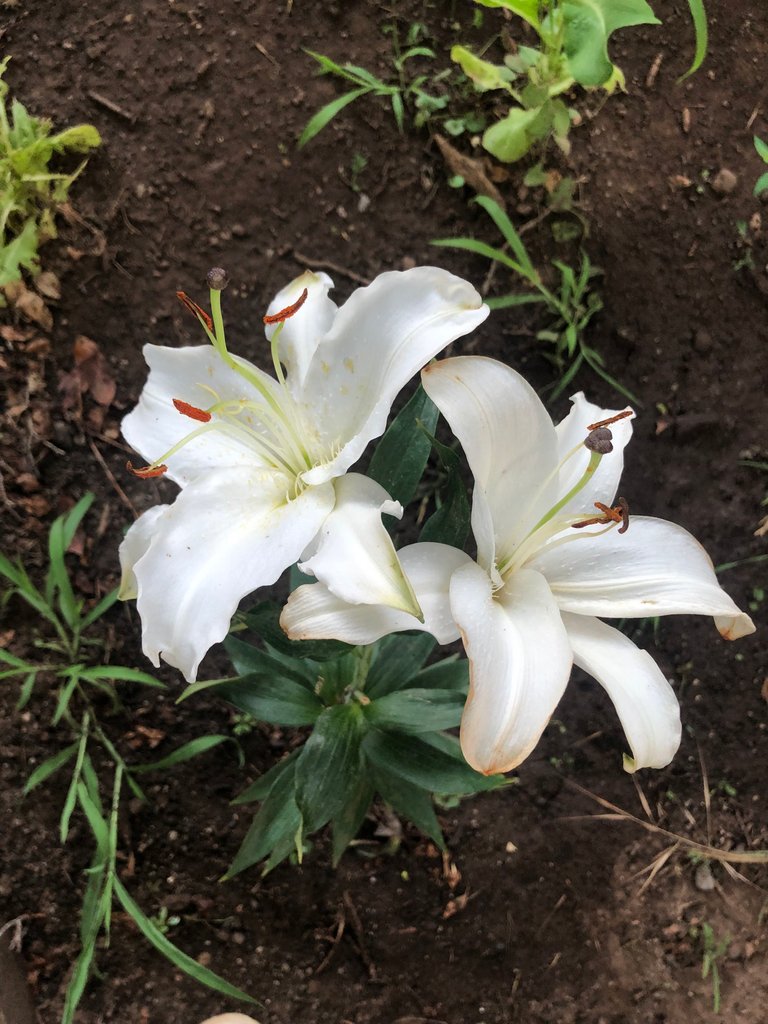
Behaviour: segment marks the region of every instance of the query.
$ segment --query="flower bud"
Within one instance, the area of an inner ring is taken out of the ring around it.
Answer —
[[[227,271],[220,267],[213,267],[208,272],[206,280],[210,289],[220,291],[225,289],[229,280]]]
[[[612,432],[606,427],[597,427],[590,432],[584,442],[585,447],[589,450],[604,455],[609,453],[613,450],[612,439]]]

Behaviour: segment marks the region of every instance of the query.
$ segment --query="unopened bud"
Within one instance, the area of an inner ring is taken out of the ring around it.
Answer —
[[[609,453],[613,450],[612,437],[612,432],[606,427],[598,427],[590,431],[584,442],[585,447],[589,450],[604,455]]]
[[[206,278],[209,288],[213,290],[220,291],[225,289],[229,280],[227,271],[220,267],[214,267],[209,270]]]

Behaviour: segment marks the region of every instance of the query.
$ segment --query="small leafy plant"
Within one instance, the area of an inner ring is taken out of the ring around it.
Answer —
[[[365,95],[388,98],[399,131],[404,131],[407,110],[412,107],[414,127],[421,127],[436,114],[444,110],[449,102],[449,95],[435,92],[435,86],[451,74],[450,68],[433,75],[419,74],[409,79],[406,63],[415,58],[435,59],[436,55],[432,48],[419,44],[425,27],[419,22],[412,24],[406,38],[406,48],[402,50],[395,25],[390,27],[393,49],[392,65],[396,75],[396,81],[385,82],[364,68],[348,63],[340,65],[326,56],[310,51],[306,51],[318,64],[322,74],[331,74],[351,83],[353,87],[315,113],[303,130],[298,141],[299,148],[306,145],[346,106]],[[464,120],[446,118],[446,129],[453,134],[459,134],[468,127],[476,131],[479,124],[469,114]]]
[[[552,395],[553,399],[562,393],[585,364],[628,399],[637,403],[636,398],[606,370],[603,356],[585,342],[584,333],[593,316],[602,309],[602,299],[592,288],[594,277],[600,272],[593,267],[586,253],[582,252],[578,270],[557,259],[552,264],[559,274],[558,288],[552,289],[545,284],[522,239],[508,216],[495,201],[480,195],[475,201],[491,218],[502,234],[509,252],[476,239],[465,237],[433,240],[432,244],[469,251],[498,262],[521,277],[534,291],[523,293],[513,293],[486,300],[493,310],[534,303],[544,304],[553,319],[549,325],[537,332],[537,338],[554,346],[554,351],[548,355],[561,374]]]
[[[488,127],[482,138],[484,148],[502,162],[517,162],[536,146],[543,148],[550,138],[566,154],[570,151],[569,130],[577,116],[563,98],[575,85],[588,89],[600,88],[609,94],[625,87],[624,73],[609,59],[608,40],[619,29],[660,23],[645,0],[474,0],[486,8],[500,8],[522,19],[538,38],[537,46],[520,44],[498,65],[485,60],[463,46],[453,46],[451,56],[480,93],[495,91],[505,94],[512,103],[505,116]],[[696,71],[705,57],[707,45],[707,20],[702,0],[688,0],[696,36],[696,48],[693,61],[684,78]]]
[[[35,274],[39,269],[38,249],[42,243],[56,236],[55,216],[57,207],[66,202],[70,187],[86,165],[84,160],[72,173],[54,173],[48,169],[54,157],[73,153],[86,153],[101,144],[97,128],[89,124],[78,125],[54,134],[49,120],[32,116],[16,98],[7,106],[8,86],[2,79],[11,58],[6,57],[0,64],[0,286],[19,280],[24,268]]]
[[[49,636],[34,641],[42,660],[22,658],[0,647],[0,679],[20,681],[19,711],[30,702],[40,676],[55,679],[55,706],[51,724],[69,732],[69,742],[33,770],[24,787],[25,796],[69,764],[72,774],[59,819],[59,841],[67,842],[73,815],[79,811],[90,830],[95,844],[83,897],[80,925],[80,951],[66,990],[62,1024],[71,1024],[95,963],[100,936],[104,947],[109,946],[112,905],[116,899],[151,944],[182,970],[199,981],[231,997],[253,1002],[250,998],[171,944],[164,930],[146,916],[123,885],[117,871],[117,825],[124,783],[138,799],[146,799],[138,780],[143,772],[171,767],[231,738],[224,736],[199,736],[154,765],[128,765],[100,722],[99,697],[106,697],[113,710],[121,706],[113,684],[124,681],[158,689],[164,685],[152,676],[128,666],[93,663],[103,656],[103,644],[94,629],[118,598],[114,589],[87,611],[84,600],[75,595],[64,557],[95,496],[87,493],[70,511],[56,519],[50,528],[48,548],[49,564],[42,588],[37,587],[20,561],[13,562],[0,552],[0,574],[9,585],[3,595],[3,606],[14,596],[24,601],[48,627]],[[104,780],[105,764],[107,773],[112,772],[111,781]]]
[[[480,91],[502,91],[514,102],[506,115],[484,131],[482,142],[486,150],[502,162],[515,162],[527,154],[533,146],[551,138],[564,153],[570,151],[569,132],[574,115],[562,97],[575,84],[588,88],[601,88],[610,93],[618,86],[624,88],[624,76],[608,57],[608,40],[614,31],[631,26],[660,23],[645,0],[475,0],[484,6],[505,9],[524,20],[538,37],[538,46],[519,45],[514,53],[507,54],[502,65],[493,64],[477,56],[463,46],[454,46],[450,55]]]
[[[701,976],[704,981],[711,976],[713,1004],[712,1008],[715,1014],[720,1013],[721,995],[721,982],[719,968],[719,961],[726,955],[732,939],[727,935],[717,942],[712,926],[706,922],[702,922],[701,926],[692,928],[692,937],[700,940],[702,948],[702,969]]]

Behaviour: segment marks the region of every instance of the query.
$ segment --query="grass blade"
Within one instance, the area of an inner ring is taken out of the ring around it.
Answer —
[[[687,0],[695,32],[695,50],[692,62],[688,70],[678,79],[678,83],[683,81],[695,73],[701,66],[706,56],[708,45],[708,24],[706,12],[703,0]]]
[[[345,107],[361,96],[371,91],[367,85],[350,91],[327,104],[314,114],[304,128],[298,140],[298,148],[302,148],[312,139]]]

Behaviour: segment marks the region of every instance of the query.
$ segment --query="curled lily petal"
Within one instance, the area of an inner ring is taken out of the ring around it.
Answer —
[[[328,291],[333,288],[333,282],[327,274],[306,271],[279,292],[272,301],[267,310],[268,316],[295,303],[306,288],[308,296],[298,313],[285,321],[280,329],[279,346],[280,361],[286,366],[288,383],[294,393],[300,392],[310,363],[319,342],[331,327],[337,312],[337,306],[328,296]],[[268,325],[265,331],[267,339],[271,340],[279,325]]]
[[[450,599],[453,616],[461,632],[470,665],[470,689],[462,720],[460,737],[463,754],[472,767],[486,774],[509,771],[521,763],[534,748],[565,690],[572,664],[572,651],[560,614],[545,580],[540,574],[529,570],[517,571],[500,591],[494,593],[487,573],[473,562],[454,572],[450,587]]]
[[[334,508],[325,521],[299,566],[302,571],[318,578],[338,598],[352,604],[384,605],[421,618],[421,610],[412,588],[399,563],[397,554],[381,517],[383,513],[402,518],[402,506],[391,499],[382,486],[361,474],[349,473],[333,481],[336,497]]]
[[[463,448],[475,479],[472,524],[478,546],[478,560],[486,569],[503,561],[553,503],[557,487],[556,462],[556,434],[551,420],[534,390],[517,372],[495,360],[479,357],[455,357],[430,365],[422,373],[423,386],[448,422]]]
[[[194,681],[200,661],[209,648],[226,636],[232,616],[242,598],[257,588],[275,582],[286,567],[296,561],[332,509],[335,498],[332,485],[310,489],[291,501],[286,498],[287,482],[257,470],[225,469],[200,477],[183,490],[174,503],[156,518],[149,547],[133,567],[138,592],[137,607],[142,620],[144,652],[157,667],[160,657],[181,670],[189,681]]]
[[[634,756],[627,760],[632,771],[646,767],[661,768],[670,763],[680,744],[681,726],[679,705],[673,689],[651,656],[638,648],[621,632],[593,617],[564,613],[563,618],[573,650],[575,664],[596,679],[605,689],[613,702]]]
[[[133,567],[148,550],[157,526],[158,521],[170,506],[166,505],[158,505],[147,510],[132,524],[119,547],[119,557],[121,569],[121,581],[118,595],[120,600],[131,600],[137,598],[138,588]]]
[[[410,614],[379,605],[351,604],[340,599],[321,583],[301,586],[291,594],[283,610],[280,621],[283,629],[291,639],[337,639],[354,644],[369,644],[390,633],[414,629],[429,632],[443,645],[458,639],[459,633],[452,616],[449,600],[449,586],[452,575],[461,567],[471,563],[468,555],[447,545],[425,542],[405,547],[398,552],[401,564],[410,581],[424,615],[423,623]]]
[[[489,310],[476,290],[467,282],[437,267],[417,267],[409,271],[382,273],[369,286],[357,290],[339,310],[331,328],[318,345],[306,375],[298,404],[328,446],[335,446],[338,453],[326,463],[304,474],[305,483],[314,484],[342,474],[361,456],[368,442],[384,432],[392,402],[407,381],[448,344],[471,331],[486,319]]]
[[[711,560],[702,546],[684,529],[672,523],[650,517],[635,516],[627,533],[620,535],[616,529],[602,535],[585,530],[567,537],[562,536],[536,554],[527,564],[545,575],[559,606],[564,610],[580,614],[607,617],[649,617],[673,614],[702,614],[714,616],[737,637],[754,631],[754,625],[719,585]]]

